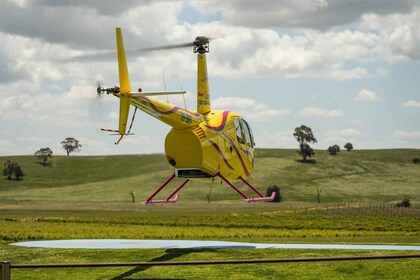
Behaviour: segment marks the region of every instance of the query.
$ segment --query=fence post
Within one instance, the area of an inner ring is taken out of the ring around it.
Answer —
[[[2,261],[1,264],[1,275],[0,280],[10,280],[11,278],[10,262],[8,261]]]

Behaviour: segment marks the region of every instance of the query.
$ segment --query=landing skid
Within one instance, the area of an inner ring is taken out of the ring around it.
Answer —
[[[153,204],[174,203],[178,201],[179,197],[178,193],[189,181],[189,179],[185,180],[179,187],[164,200],[153,200],[154,197],[172,181],[175,177],[174,173],[168,180],[151,195],[148,199],[143,202],[144,205],[151,204]]]
[[[183,182],[180,186],[165,199],[161,200],[153,200],[153,198],[171,182],[176,176],[174,174],[157,189],[148,199],[143,202],[144,205],[151,204],[177,203],[180,194],[176,194],[191,180],[188,179]],[[248,182],[240,176],[239,179],[256,193],[260,197],[249,197],[240,190],[232,183],[226,178],[219,173],[217,176],[221,178],[225,182],[233,189],[244,198],[245,201],[249,202],[266,201],[270,201],[274,200],[276,194],[274,191],[270,197],[266,197]]]
[[[274,191],[270,197],[267,197],[265,196],[254,187],[247,181],[241,177],[238,178],[255,192],[260,197],[255,198],[253,197],[249,197],[246,195],[234,185],[227,179],[219,173],[218,176],[243,197],[245,201],[249,202],[266,201],[271,201],[275,199],[276,194]]]

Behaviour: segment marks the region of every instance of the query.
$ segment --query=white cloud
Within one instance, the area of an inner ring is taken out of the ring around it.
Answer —
[[[328,136],[349,136],[354,137],[362,135],[362,134],[359,130],[351,128],[347,128],[347,129],[338,130],[334,131],[327,131],[326,134]]]
[[[255,140],[257,148],[294,148],[298,147],[298,144],[296,140],[293,136],[293,130],[285,130],[281,131],[263,131],[261,134],[257,135]]]
[[[119,101],[110,96],[99,106],[94,105],[95,83],[100,80],[104,86],[118,85],[118,73],[114,58],[92,60],[67,58],[99,51],[115,49],[115,25],[123,28],[125,47],[129,49],[191,41],[199,34],[219,38],[211,42],[208,57],[210,88],[213,77],[219,88],[229,79],[249,79],[252,88],[276,88],[277,84],[258,78],[279,77],[279,83],[284,78],[299,78],[298,82],[313,84],[309,78],[322,79],[322,83],[328,83],[332,80],[344,80],[350,85],[353,80],[394,74],[394,62],[407,63],[420,58],[420,31],[417,27],[420,20],[420,8],[413,8],[416,1],[371,0],[368,5],[357,1],[350,5],[342,1],[253,1],[126,1],[121,3],[96,1],[42,1],[8,0],[0,2],[0,65],[0,120],[5,128],[0,131],[2,150],[6,146],[18,154],[31,153],[45,143],[57,143],[68,135],[77,135],[84,140],[91,153],[97,140],[98,148],[107,153],[131,152],[123,147],[113,147],[113,141],[107,141],[96,135],[101,127],[115,128]],[[196,57],[190,49],[143,54],[139,57],[129,56],[128,63],[133,88],[141,87],[147,90],[163,90],[162,73],[170,85],[167,89],[178,89],[182,84],[188,90],[195,91]],[[260,102],[253,99],[212,100],[214,108],[231,109],[254,121],[263,121],[281,117],[288,123],[291,111],[286,108],[276,108],[274,104]],[[315,107],[328,107],[332,104],[318,105],[325,100],[323,92],[315,99],[314,107],[303,108],[297,116],[341,117],[345,114],[339,109],[332,110]],[[197,8],[205,16],[213,14],[212,20],[184,22],[185,13]],[[378,95],[366,90],[357,97],[361,101],[378,101]],[[418,101],[405,97],[405,107],[418,107]],[[337,131],[339,137],[361,137],[348,132]],[[155,133],[156,127],[142,127],[144,133]],[[195,94],[186,96],[189,103],[195,103]],[[127,141],[127,147],[137,149],[131,139]],[[271,130],[261,123],[260,131]],[[25,139],[32,144],[23,149]],[[160,137],[147,135],[154,142]],[[363,124],[370,125],[370,120],[365,119]],[[261,143],[267,135],[260,134]],[[222,103],[230,102],[229,108]],[[275,94],[268,89],[266,94]],[[12,142],[19,138],[19,144]],[[155,149],[152,144],[147,149]],[[400,131],[396,135],[405,135]],[[142,125],[149,125],[147,120]]]
[[[404,103],[405,108],[406,107],[420,107],[420,101],[410,100]]]
[[[297,115],[301,117],[329,117],[327,118],[334,117],[342,117],[344,114],[342,110],[330,110],[322,108],[314,107],[307,107],[309,108],[305,108],[300,111],[299,111]]]
[[[364,89],[360,91],[354,99],[355,101],[364,102],[375,102],[379,100],[381,100],[380,99],[375,92],[365,89]]]
[[[345,128],[347,129],[337,130],[331,130],[326,132],[324,140],[321,142],[327,145],[339,144],[340,145],[345,143],[350,142],[354,144],[355,141],[362,136],[362,134],[359,130],[351,128]]]
[[[238,77],[250,75],[257,76],[281,76],[290,78],[303,77],[309,77],[328,78],[341,80],[358,79],[373,76],[363,67],[348,68],[345,62],[352,61],[361,62],[372,56],[372,50],[379,42],[379,37],[374,33],[365,33],[350,30],[323,32],[305,30],[301,33],[280,35],[273,30],[237,30],[231,28],[230,35],[214,42],[212,47],[213,53],[210,61],[218,71],[219,75],[233,77]]]
[[[398,130],[394,132],[393,137],[397,138],[401,140],[418,139],[420,139],[420,131],[408,131]]]
[[[215,99],[212,103],[212,109],[220,109],[234,111],[238,113],[243,116],[247,119],[254,121],[269,121],[274,118],[284,116],[290,114],[290,110],[284,109],[270,108],[269,105],[262,103],[252,99],[247,98],[233,97],[222,97]]]
[[[392,13],[388,15],[381,16],[377,14],[367,13],[362,16],[361,27],[370,30],[377,32],[381,39],[382,43],[377,45],[376,52],[390,61],[395,61],[405,59],[411,59],[416,60],[420,59],[420,31],[418,27],[418,23],[420,20],[420,8],[415,6],[410,13],[400,14],[402,13]]]
[[[318,0],[308,0],[292,1],[288,0],[268,1],[241,1],[237,0],[229,1],[222,0],[210,1],[196,1],[189,1],[189,5],[203,12],[220,13],[223,20],[229,24],[261,28],[277,26],[286,27],[299,27],[315,29],[326,29],[335,26],[348,24],[358,20],[363,14],[368,13],[382,14],[407,12],[415,5],[415,1],[407,0],[401,0],[397,2],[393,0],[370,0],[368,4],[362,1]]]

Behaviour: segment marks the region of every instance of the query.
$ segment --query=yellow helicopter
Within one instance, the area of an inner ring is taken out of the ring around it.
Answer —
[[[119,130],[103,129],[101,130],[117,133],[121,138],[114,144],[118,144],[125,135],[129,135],[137,108],[172,127],[165,139],[165,152],[168,163],[172,166],[174,172],[143,204],[164,203],[175,203],[180,198],[178,193],[191,179],[200,178],[207,178],[212,179],[219,177],[244,198],[246,202],[263,201],[272,201],[277,193],[272,193],[271,197],[266,197],[246,180],[251,175],[254,165],[254,141],[250,125],[239,115],[231,111],[215,110],[211,109],[207,70],[206,55],[209,50],[209,38],[199,36],[191,43],[169,46],[164,48],[193,47],[193,52],[197,54],[197,112],[188,110],[152,97],[153,95],[185,94],[185,91],[142,92],[140,88],[138,92],[132,92],[130,83],[121,28],[116,28],[117,50],[120,86],[111,88],[97,87],[97,94],[105,93],[114,95],[120,99],[119,120]],[[165,199],[157,200],[153,198],[176,177],[185,178],[184,182]],[[239,179],[255,192],[257,197],[249,197],[230,181]],[[126,132],[130,105],[135,107],[132,121],[128,132]]]

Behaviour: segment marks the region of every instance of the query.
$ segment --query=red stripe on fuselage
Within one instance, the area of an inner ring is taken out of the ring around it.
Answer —
[[[230,112],[228,111],[224,111],[223,114],[222,121],[220,125],[218,126],[214,126],[206,125],[207,128],[217,131],[219,131],[223,130],[225,126],[227,121],[227,117]]]
[[[209,141],[218,152],[227,166],[231,169],[234,170],[234,169],[229,163],[225,157],[219,146],[214,142],[215,141],[210,140]]]
[[[150,99],[144,96],[139,96],[134,98],[138,98],[147,101],[147,105],[148,103],[152,108],[153,110],[162,114],[165,115],[171,114],[176,112],[177,111],[182,111],[193,115],[199,117],[201,114],[193,112],[187,110],[174,105],[173,108],[168,111],[163,111],[158,109],[153,103]]]
[[[245,163],[242,157],[241,156],[240,152],[234,141],[228,136],[228,135],[224,134],[223,135],[228,141],[234,149],[236,153],[239,158],[241,164],[246,175],[249,176],[250,174],[250,173],[246,167]]]

